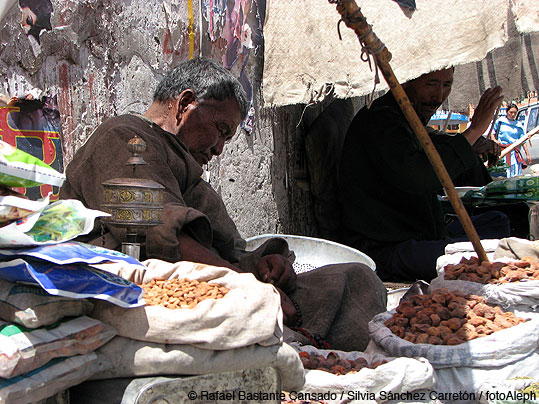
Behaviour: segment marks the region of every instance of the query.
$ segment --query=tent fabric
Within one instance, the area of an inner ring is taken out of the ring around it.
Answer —
[[[476,104],[483,92],[489,87],[500,85],[503,89],[505,100],[515,100],[519,101],[524,98],[529,91],[539,91],[539,66],[537,62],[537,56],[539,56],[539,32],[525,33],[517,33],[516,28],[511,30],[509,39],[503,47],[495,49],[487,54],[483,60],[457,66],[455,72],[453,88],[448,100],[447,108],[464,113],[468,112],[468,103]]]
[[[536,0],[511,0],[512,6],[512,11],[515,17],[515,21],[518,31],[522,33],[526,33],[533,32],[539,30],[539,8]]]
[[[347,98],[368,94],[374,89],[374,73],[365,62],[361,61],[361,46],[355,33],[344,24],[340,24],[341,40],[336,29],[340,16],[335,7],[326,0],[268,0],[264,30],[265,42],[263,88],[263,97],[266,106],[279,106],[293,104],[306,104],[319,101],[332,91],[337,98]],[[355,0],[376,34],[387,47],[392,55],[391,65],[398,80],[403,82],[427,72],[452,65],[458,65],[481,60],[493,49],[503,46],[508,39],[508,20],[512,19],[520,32],[530,32],[538,29],[538,11],[534,0],[456,0],[446,1],[416,0],[417,9],[413,11],[400,7],[396,2],[389,0]],[[380,72],[380,82],[375,90],[388,89]]]

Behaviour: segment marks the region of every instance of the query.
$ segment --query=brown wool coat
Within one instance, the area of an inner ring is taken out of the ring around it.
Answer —
[[[279,253],[292,258],[284,239],[272,239],[252,253],[244,250],[246,244],[229,215],[221,198],[202,177],[202,169],[179,139],[142,116],[134,115],[123,115],[108,120],[98,127],[84,146],[79,149],[66,171],[67,180],[60,192],[61,199],[80,199],[87,207],[99,210],[103,199],[103,182],[113,178],[132,178],[132,167],[124,165],[130,156],[126,144],[136,134],[146,142],[147,148],[143,156],[148,165],[137,167],[137,177],[154,180],[164,186],[164,223],[149,230],[146,236],[145,257],[174,262],[181,260],[178,250],[177,233],[184,231],[228,261],[250,272],[254,272],[256,263],[261,256],[272,253]],[[343,264],[324,267],[298,277],[297,290],[290,295],[300,306],[303,319],[303,326],[327,339],[334,349],[353,350],[363,350],[368,342],[367,322],[376,314],[385,310],[387,297],[385,288],[372,270],[361,264]],[[122,232],[118,230],[103,233],[102,226],[98,223],[92,232],[81,241],[96,243],[112,249],[119,249]]]

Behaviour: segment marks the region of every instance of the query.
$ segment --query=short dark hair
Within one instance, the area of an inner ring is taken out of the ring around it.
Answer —
[[[508,105],[506,110],[508,111],[513,108],[516,108],[518,112],[518,108],[519,109],[517,105],[518,104],[512,103]]]
[[[214,99],[219,101],[223,101],[227,99],[236,99],[243,118],[247,117],[248,107],[248,103],[246,94],[241,84],[232,74],[232,73],[211,59],[203,58],[196,58],[182,62],[168,73],[159,83],[154,93],[153,99],[156,101],[164,102],[179,96],[182,91],[189,89],[193,90],[196,96],[198,101],[206,99]]]

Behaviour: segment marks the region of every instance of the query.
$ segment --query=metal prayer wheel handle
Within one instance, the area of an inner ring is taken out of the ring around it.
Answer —
[[[341,15],[343,20],[348,27],[354,30],[361,43],[374,57],[389,87],[427,155],[447,195],[449,200],[478,256],[481,261],[489,261],[476,230],[460,198],[437,150],[433,144],[417,114],[413,108],[404,90],[398,81],[389,63],[392,55],[374,33],[354,0],[329,0],[330,3],[337,4],[336,9]]]
[[[146,144],[143,139],[142,139],[136,135],[127,143],[127,149],[132,155],[124,165],[133,165],[133,176],[136,176],[135,170],[137,165],[147,165],[148,163],[143,159],[142,155],[146,150]]]

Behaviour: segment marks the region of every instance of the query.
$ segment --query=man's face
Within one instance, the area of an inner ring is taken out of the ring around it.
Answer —
[[[210,99],[199,102],[193,102],[187,106],[178,129],[178,136],[187,147],[196,160],[201,166],[208,163],[213,157],[221,154],[223,150],[225,143],[232,139],[238,126],[241,122],[241,115],[239,107],[235,99],[229,99],[222,101]]]
[[[423,75],[403,85],[407,95],[421,121],[426,125],[432,116],[450,94],[453,82],[453,69],[450,68]]]

